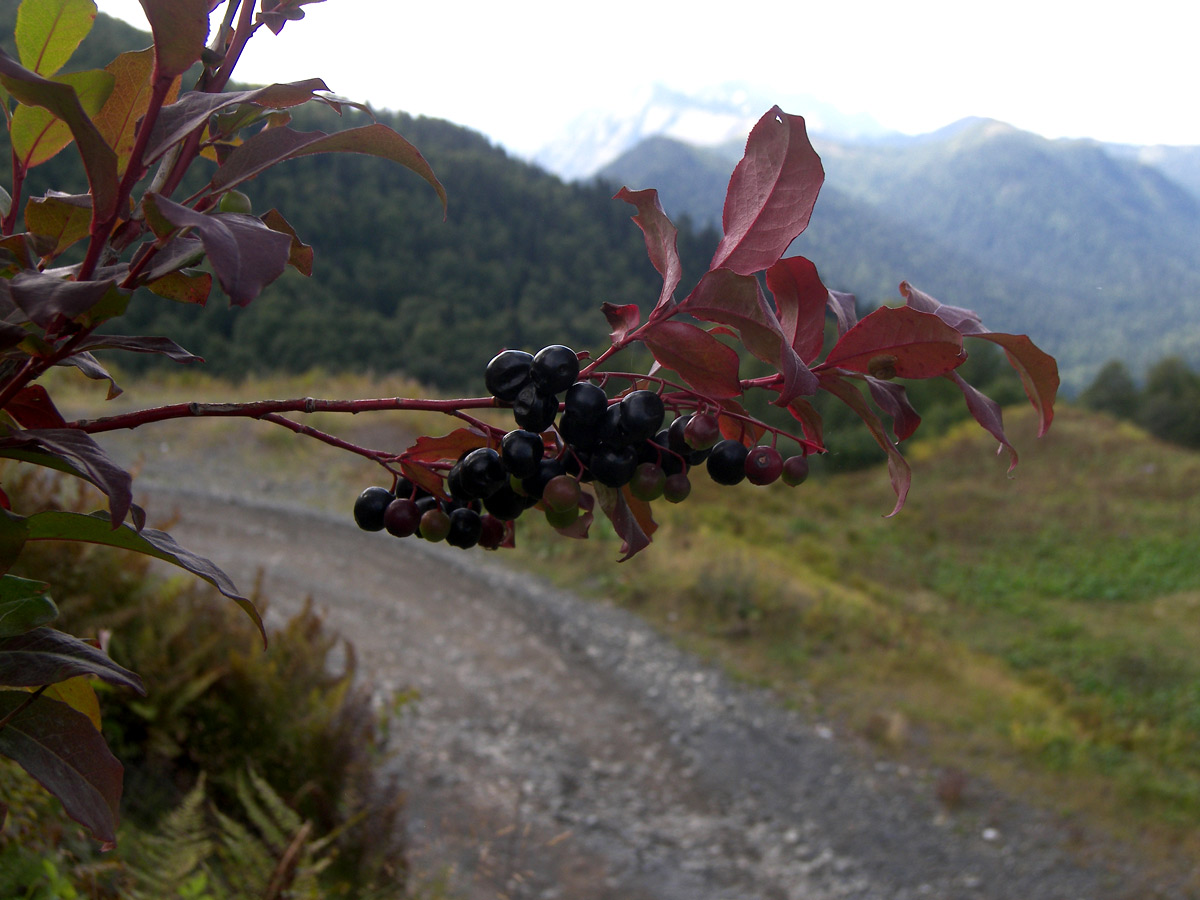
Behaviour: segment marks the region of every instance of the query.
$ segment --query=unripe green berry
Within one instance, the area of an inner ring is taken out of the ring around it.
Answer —
[[[580,509],[577,504],[576,506],[566,510],[555,510],[547,507],[545,514],[547,522],[553,527],[557,529],[566,528],[575,522],[578,518],[580,514]]]
[[[638,465],[635,471],[633,479],[629,482],[629,488],[634,497],[644,501],[651,502],[663,496],[667,477],[662,467],[652,462],[646,462]]]
[[[563,474],[551,478],[546,484],[542,494],[542,500],[548,509],[557,512],[565,512],[579,507],[582,494],[578,481],[570,475]]]
[[[221,196],[218,202],[218,212],[229,213],[252,214],[252,203],[247,194],[237,190],[229,190]]]
[[[427,511],[422,515],[418,531],[419,535],[426,540],[433,542],[443,541],[449,533],[451,524],[450,516],[440,508],[436,508]]]

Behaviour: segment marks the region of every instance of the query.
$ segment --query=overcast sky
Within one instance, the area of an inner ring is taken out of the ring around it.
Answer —
[[[549,141],[581,111],[617,106],[640,87],[657,82],[685,92],[731,81],[744,82],[771,96],[812,95],[848,113],[867,113],[886,127],[910,133],[928,132],[968,115],[992,117],[1049,137],[1090,137],[1106,141],[1200,145],[1200,4],[1193,0],[1143,0],[1132,7],[1086,0],[906,0],[743,1],[737,4],[617,0],[602,3],[510,2],[405,3],[400,0],[328,0],[305,7],[307,19],[289,24],[278,38],[264,29],[250,44],[237,76],[253,83],[322,77],[337,94],[384,108],[444,118],[483,132],[516,153],[529,154]],[[98,0],[99,9],[146,28],[138,0]]]

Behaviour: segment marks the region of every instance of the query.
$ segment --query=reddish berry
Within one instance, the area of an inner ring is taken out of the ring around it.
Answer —
[[[783,458],[775,448],[766,446],[757,446],[748,453],[744,466],[746,477],[754,485],[764,485],[772,483],[780,477],[783,469]]]
[[[797,486],[805,481],[809,473],[809,464],[806,456],[792,456],[784,462],[782,472],[782,479],[788,486]]]

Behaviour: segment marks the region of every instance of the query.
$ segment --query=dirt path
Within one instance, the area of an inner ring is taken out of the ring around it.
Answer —
[[[635,618],[618,609],[579,600],[496,564],[496,556],[361,533],[342,517],[261,502],[244,503],[176,490],[154,494],[151,509],[157,519],[177,508],[182,519],[171,530],[184,545],[211,557],[245,586],[260,572],[275,613],[288,613],[310,595],[360,651],[361,670],[383,690],[412,686],[422,694],[399,729],[399,758],[407,795],[412,862],[423,873],[447,872],[458,897],[640,900],[991,898],[1049,900],[1184,896],[1098,858],[1093,845],[1048,818],[975,786],[968,807],[949,816],[935,800],[935,773],[909,770],[871,757],[865,748],[822,723],[807,720],[678,651]]]

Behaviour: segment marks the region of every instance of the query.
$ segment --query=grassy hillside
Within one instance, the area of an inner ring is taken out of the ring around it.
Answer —
[[[1200,851],[1200,663],[1194,651],[1200,631],[1200,455],[1172,448],[1105,418],[1065,408],[1044,440],[1035,440],[1031,415],[1013,414],[1010,430],[1025,453],[1013,478],[991,454],[992,441],[970,425],[911,449],[916,479],[907,508],[892,520],[881,517],[891,507],[886,473],[879,469],[832,477],[792,489],[718,488],[701,478],[691,499],[680,507],[656,504],[661,527],[650,550],[620,567],[611,566],[617,548],[565,542],[527,531],[518,555],[565,583],[629,605],[693,647],[791,699],[833,715],[905,759],[926,759],[992,779],[1088,821],[1097,821],[1158,855]]]

